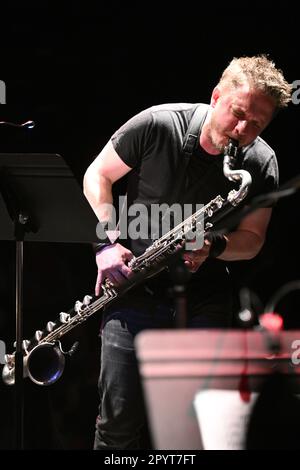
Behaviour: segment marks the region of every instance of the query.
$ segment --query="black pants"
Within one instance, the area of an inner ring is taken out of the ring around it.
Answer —
[[[143,302],[139,299],[135,299],[130,307],[128,306],[117,307],[103,316],[102,333],[101,367],[99,381],[99,389],[100,397],[99,414],[97,418],[94,449],[140,449],[140,437],[142,428],[146,421],[145,409],[142,388],[134,346],[134,338],[141,330],[159,328],[172,328],[174,324],[174,308],[166,302],[161,303],[155,299],[145,297]],[[219,294],[217,303],[209,305],[208,301],[202,303],[203,309],[198,305],[196,310],[197,314],[189,319],[187,326],[193,328],[226,328],[230,326],[231,316],[228,292],[224,292],[222,304],[222,295]]]

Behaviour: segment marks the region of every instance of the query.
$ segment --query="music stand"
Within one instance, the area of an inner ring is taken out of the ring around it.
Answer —
[[[22,350],[23,300],[23,240],[34,242],[65,242],[88,243],[97,242],[96,227],[98,221],[73,174],[61,156],[57,154],[0,154],[0,196],[0,240],[15,241],[16,245],[16,341],[15,364],[15,393],[16,449],[23,449],[23,411],[24,406],[23,389],[23,354]]]
[[[154,449],[191,449],[195,450],[208,449],[234,449],[241,445],[241,434],[243,422],[251,410],[253,395],[258,395],[267,378],[277,369],[292,384],[299,394],[300,384],[299,380],[300,366],[298,360],[294,365],[290,358],[295,351],[292,346],[294,341],[300,339],[300,331],[293,330],[280,333],[281,349],[279,356],[272,356],[269,351],[265,334],[257,331],[231,330],[167,330],[147,330],[137,334],[135,342],[140,374],[144,391],[146,407]]]

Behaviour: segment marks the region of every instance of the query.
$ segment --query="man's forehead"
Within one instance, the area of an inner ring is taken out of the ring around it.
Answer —
[[[269,119],[269,118],[273,113],[275,109],[275,104],[271,97],[265,95],[262,91],[250,89],[250,87],[248,86],[237,88],[231,95],[231,101],[232,105],[240,108],[244,113],[248,113],[257,115],[265,119]]]

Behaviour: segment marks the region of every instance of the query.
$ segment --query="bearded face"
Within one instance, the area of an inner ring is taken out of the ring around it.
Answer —
[[[208,139],[214,149],[221,153],[228,143],[229,137],[239,141],[240,146],[247,146],[267,127],[273,116],[275,109],[275,104],[272,98],[265,95],[260,91],[252,89],[246,84],[234,89],[226,88],[222,89],[218,87],[215,88],[212,95],[211,106],[212,110],[206,130]]]

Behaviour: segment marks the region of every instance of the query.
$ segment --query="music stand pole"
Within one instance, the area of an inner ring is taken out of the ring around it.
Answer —
[[[15,440],[16,448],[20,450],[24,448],[24,407],[23,372],[23,362],[22,343],[23,319],[22,315],[23,305],[23,240],[16,240],[16,341],[15,364],[15,421],[16,425],[15,432]]]
[[[30,230],[30,219],[25,210],[20,208],[17,211],[17,217],[14,224],[15,228],[16,252],[16,258],[15,262],[16,266],[16,294],[16,341],[15,364],[15,420],[16,426],[15,433],[15,439],[16,449],[20,450],[24,449],[24,386],[23,382],[24,370],[24,358],[22,345],[23,337],[23,253],[25,232]]]
[[[35,232],[35,228],[32,224],[28,212],[20,201],[20,199],[10,180],[10,173],[7,169],[2,168],[0,176],[0,192],[1,192],[10,217],[14,225],[14,237],[16,249],[15,254],[15,286],[16,330],[15,372],[15,443],[16,449],[21,450],[24,448],[24,394],[23,373],[24,366],[23,362],[24,358],[22,346],[23,334],[23,247],[25,232]]]

